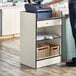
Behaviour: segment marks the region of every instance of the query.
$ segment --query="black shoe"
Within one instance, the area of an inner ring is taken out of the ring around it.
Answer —
[[[67,66],[75,67],[76,65],[76,63],[75,63],[71,61],[67,62],[66,63]]]
[[[73,57],[72,60],[73,63],[76,63],[76,57]]]

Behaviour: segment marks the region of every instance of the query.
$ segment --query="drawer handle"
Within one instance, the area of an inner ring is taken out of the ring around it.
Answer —
[[[45,23],[48,24],[48,22]]]
[[[61,22],[61,20],[58,20],[58,22]]]

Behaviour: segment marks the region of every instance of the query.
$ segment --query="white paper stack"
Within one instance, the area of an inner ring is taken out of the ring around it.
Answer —
[[[39,32],[41,33],[37,33],[37,40],[41,40],[48,39],[53,39],[59,36],[56,36],[58,35],[46,33],[44,32]]]
[[[45,33],[37,33],[37,40],[44,40],[46,35]]]
[[[59,36],[56,35],[54,34],[47,34],[46,37],[46,39],[53,39]]]

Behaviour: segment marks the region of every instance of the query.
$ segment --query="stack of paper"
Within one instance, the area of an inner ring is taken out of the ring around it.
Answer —
[[[44,33],[46,32],[42,33],[38,33],[37,36],[37,40],[41,40],[48,39],[53,39],[59,36],[55,35],[55,34]]]
[[[37,36],[37,40],[44,40],[46,35],[46,33],[38,33]]]

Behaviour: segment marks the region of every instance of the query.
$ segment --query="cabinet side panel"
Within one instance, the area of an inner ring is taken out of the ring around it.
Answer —
[[[0,37],[2,34],[2,10],[0,10]]]
[[[36,56],[35,58],[36,51],[35,53],[36,47],[36,42],[35,44],[36,40],[35,41],[36,37],[35,39],[36,35],[36,29],[35,31],[36,27],[36,20],[35,16],[36,18],[35,14],[31,13],[21,12],[21,16],[20,20],[21,22],[20,23],[20,27],[21,31],[20,29],[21,33],[21,41],[20,39],[21,43],[21,47],[20,45],[21,49],[20,51],[21,51],[20,55],[21,59],[21,63],[28,66],[35,68],[36,66]]]

